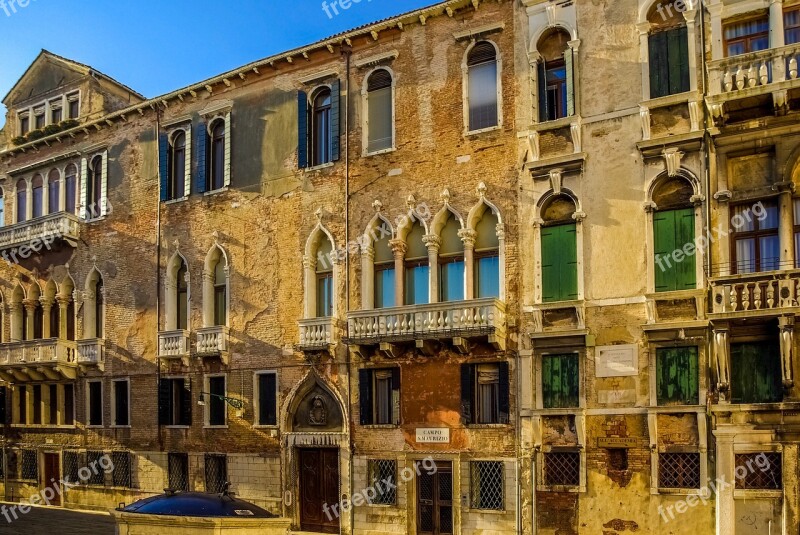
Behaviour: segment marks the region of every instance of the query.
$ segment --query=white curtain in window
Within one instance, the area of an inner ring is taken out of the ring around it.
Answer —
[[[392,139],[393,135],[392,130],[392,87],[387,87],[371,91],[368,93],[368,108],[369,136],[368,151],[373,152],[392,148]]]
[[[470,66],[469,71],[469,104],[470,130],[477,130],[497,125],[497,61],[491,61],[480,65]]]

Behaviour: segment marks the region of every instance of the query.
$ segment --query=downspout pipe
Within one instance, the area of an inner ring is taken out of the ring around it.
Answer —
[[[156,218],[156,286],[155,292],[156,300],[156,316],[157,330],[160,330],[161,290],[162,286],[161,281],[161,273],[160,264],[162,244],[161,229],[161,202],[162,194],[161,187],[162,181],[160,176],[161,168],[161,152],[158,146],[161,129],[161,109],[159,105],[156,108],[156,119],[154,136],[156,147],[156,172],[158,187]],[[158,435],[159,451],[163,451],[164,446],[163,428],[158,421]],[[160,359],[157,348],[156,360],[157,374],[157,388],[160,389],[161,374]]]

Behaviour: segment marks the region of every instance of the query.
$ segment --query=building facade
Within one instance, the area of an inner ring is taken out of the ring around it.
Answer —
[[[584,2],[451,0],[288,51],[150,100],[85,65],[43,51],[3,101],[8,111],[0,155],[3,226],[0,231],[0,417],[3,424],[2,490],[7,501],[25,500],[63,478],[77,483],[51,501],[54,506],[104,509],[160,493],[164,488],[224,492],[227,482],[238,495],[290,520],[297,532],[342,533],[794,533],[798,526],[796,399],[793,356],[800,203],[794,196],[799,7],[790,2]]]

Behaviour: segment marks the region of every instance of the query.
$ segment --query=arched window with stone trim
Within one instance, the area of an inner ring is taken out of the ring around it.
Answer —
[[[366,153],[373,153],[388,150],[394,148],[394,80],[390,71],[385,68],[378,68],[369,74],[366,80],[365,99],[366,110],[365,121]]]
[[[405,237],[406,251],[404,262],[404,304],[409,305],[417,305],[430,303],[430,268],[428,250],[424,240],[426,233],[426,229],[420,220],[415,220]]]
[[[18,282],[12,292],[10,303],[10,311],[11,313],[10,324],[11,329],[10,336],[11,341],[21,341],[26,340],[26,335],[25,314],[23,304],[26,298],[25,290]]]
[[[60,311],[60,337],[64,339],[73,341],[76,340],[76,335],[75,322],[76,318],[75,311],[75,304],[73,296],[75,284],[71,277],[68,274],[60,284],[60,292],[57,298]]]
[[[573,216],[578,209],[574,200],[565,194],[559,194],[547,199],[541,209],[542,228],[540,233],[541,239],[541,272],[542,302],[570,301],[578,298],[578,284],[577,225]]]
[[[554,27],[549,29],[542,35],[537,44],[537,48],[540,58],[537,69],[539,116],[539,121],[543,122],[555,120],[575,115],[574,53],[570,45],[571,38],[569,33],[560,27]]]
[[[104,281],[100,272],[95,267],[86,279],[83,308],[84,312],[83,333],[83,338],[87,339],[104,338],[106,308],[104,296]]]
[[[304,261],[304,273],[305,315],[307,319],[316,318],[333,317],[335,313],[335,269],[337,260],[335,245],[331,234],[321,223],[322,211],[317,211],[317,217],[320,221],[311,233],[306,243]]]
[[[45,287],[44,295],[42,301],[45,314],[45,321],[44,325],[46,331],[43,335],[44,338],[60,338],[60,312],[59,305],[57,301],[58,289],[54,280],[50,279]]]
[[[166,328],[167,331],[179,330],[188,330],[189,298],[188,266],[185,259],[180,253],[176,252],[170,260],[167,269]],[[215,283],[216,281],[216,268],[215,270]]]
[[[65,211],[71,214],[75,214],[76,212],[78,188],[78,167],[74,164],[69,164],[65,170]]]
[[[472,258],[466,260],[471,263],[472,273],[469,273],[470,264],[468,264],[467,289],[472,281],[473,292],[471,297],[480,298],[500,298],[504,297],[503,287],[504,283],[503,259],[501,253],[501,237],[504,237],[499,210],[485,199],[486,186],[482,182],[478,187],[480,202],[470,210],[467,223],[469,231],[465,236],[465,244],[471,242]]]
[[[84,200],[85,206],[85,218],[90,219],[99,217],[103,214],[101,209],[105,167],[103,155],[95,155],[89,163],[88,172],[88,177],[86,183],[86,196]]]
[[[434,231],[438,236],[440,240],[438,252],[438,278],[439,300],[441,302],[465,300],[465,269],[464,246],[459,233],[462,228],[458,216],[449,210],[443,219],[434,223]]]
[[[210,140],[209,169],[207,191],[213,191],[221,189],[226,185],[225,181],[226,167],[225,163],[226,159],[226,125],[224,119],[217,119],[211,124],[210,131]]]
[[[34,280],[28,289],[27,298],[24,303],[25,313],[25,340],[37,340],[42,338],[43,332],[43,325],[44,319],[42,305],[40,300],[41,296],[41,289],[38,283]]]
[[[391,243],[393,236],[393,230],[391,225],[379,212],[369,224],[363,237],[362,272],[362,305],[363,309],[384,308],[397,306],[396,291],[397,286],[395,257]],[[378,208],[381,205],[376,201]]]
[[[229,313],[229,264],[227,254],[219,245],[215,244],[207,254],[204,267],[203,298],[203,327],[227,326]]]
[[[692,201],[694,190],[692,184],[682,176],[663,178],[657,182],[652,192],[653,214],[654,276],[655,291],[660,292],[693,289],[697,288],[696,254],[687,255],[683,252],[687,245],[695,243],[695,211]],[[679,250],[681,254],[674,254]]]
[[[690,90],[690,78],[688,28],[682,10],[675,9],[673,5],[655,1],[651,7],[647,17],[650,28],[648,36],[648,56],[650,91],[650,99],[682,93]]]
[[[60,171],[54,168],[48,173],[47,189],[48,205],[47,212],[50,214],[61,211],[61,200],[62,180]]]
[[[500,64],[498,50],[494,43],[483,40],[473,44],[467,52],[466,63],[466,72],[468,120],[468,131],[475,131],[498,126],[500,115]]]
[[[32,192],[32,218],[38,218],[44,216],[44,180],[41,174],[35,174],[31,182]]]
[[[27,212],[28,184],[25,179],[19,179],[16,184],[16,222],[19,223],[27,220]]]

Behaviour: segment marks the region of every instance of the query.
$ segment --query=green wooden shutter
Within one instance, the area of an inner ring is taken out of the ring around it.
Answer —
[[[653,216],[654,252],[655,291],[660,292],[676,290],[675,263],[672,254],[676,250],[675,235],[675,213],[671,211],[655,212]]]
[[[675,347],[673,348],[661,348],[657,350],[656,358],[657,378],[657,400],[659,405],[695,405],[699,403],[698,397],[699,393],[699,376],[697,347]]]
[[[564,57],[566,76],[567,106],[567,116],[573,116],[575,112],[574,75],[574,70],[573,51],[571,47],[567,47],[564,53]]]
[[[371,425],[373,422],[372,386],[372,370],[362,369],[359,372],[359,395],[360,421],[361,425]]]
[[[650,98],[658,98],[669,94],[669,84],[668,73],[669,71],[667,47],[667,32],[658,32],[650,35],[648,41],[649,51],[649,55],[648,59],[650,72]]]
[[[677,94],[685,92],[689,90],[689,68],[688,45],[688,28],[685,26],[665,32],[667,41],[667,50],[668,58],[666,62],[669,73],[669,94]]]
[[[542,383],[544,408],[571,408],[579,406],[579,383],[580,379],[579,368],[579,358],[577,354],[567,354],[563,355],[547,355],[542,358]]]
[[[731,344],[731,395],[733,403],[772,403],[782,401],[783,397],[780,355],[778,343],[760,343]]]
[[[577,249],[576,224],[568,224],[542,228],[541,234],[542,238],[542,281],[543,301],[548,302],[570,300],[577,299]]]
[[[695,237],[695,221],[694,210],[690,208],[675,211],[676,236],[675,240],[678,247],[682,248],[688,244],[694,243]],[[696,268],[697,252],[691,256],[684,256],[683,260],[676,264],[677,274],[676,289],[692,289],[696,288]]]

